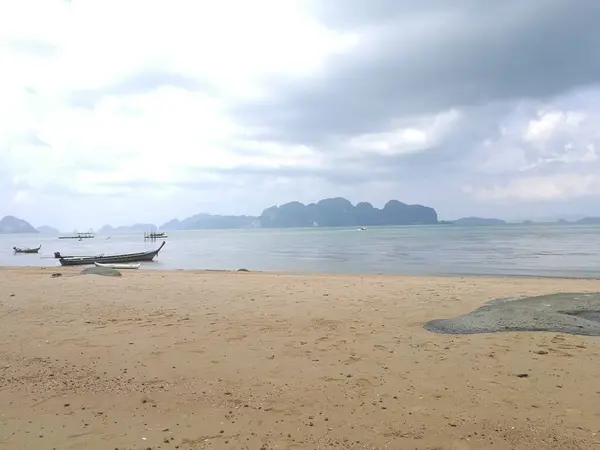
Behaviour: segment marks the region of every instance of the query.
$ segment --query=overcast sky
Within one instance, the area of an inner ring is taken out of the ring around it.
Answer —
[[[0,2],[0,216],[12,213],[37,225],[48,224],[67,229],[147,222],[161,223],[199,213],[259,214],[265,207],[293,200],[308,202],[342,195],[354,202],[369,201],[380,207],[390,198],[433,206],[444,219],[473,215],[521,219],[579,214],[600,216],[600,0],[420,0],[177,0],[21,0]]]

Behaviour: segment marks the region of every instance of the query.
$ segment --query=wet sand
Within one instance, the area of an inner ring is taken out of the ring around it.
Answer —
[[[488,334],[452,335],[428,332],[422,326],[430,320],[467,314],[492,299],[569,292],[600,292],[600,281],[564,279],[305,275],[259,273],[123,271],[123,277],[71,276],[81,269],[0,269],[0,449],[423,449],[434,450],[505,449],[588,449],[600,447],[600,339],[552,332],[512,332]],[[58,270],[64,276],[51,278]]]

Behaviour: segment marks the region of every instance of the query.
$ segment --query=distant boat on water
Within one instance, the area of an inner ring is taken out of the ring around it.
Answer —
[[[41,248],[41,244],[36,248],[25,248],[13,247],[14,253],[17,254],[37,254]]]
[[[144,239],[163,239],[168,237],[165,232],[151,232],[149,233],[145,233],[144,235]]]
[[[361,226],[363,227],[359,227],[358,230],[359,231],[366,231],[368,228],[365,226]]]
[[[90,239],[95,238],[94,232],[90,231],[91,232],[80,233],[76,232],[72,235],[64,236],[59,236],[59,239],[76,239],[80,240],[85,239]]]

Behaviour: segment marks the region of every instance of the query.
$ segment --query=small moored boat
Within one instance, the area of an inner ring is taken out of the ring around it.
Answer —
[[[57,251],[54,256],[59,259],[60,264],[63,266],[86,265],[92,265],[96,263],[107,264],[134,263],[136,262],[151,261],[155,258],[167,242],[163,241],[159,248],[155,250],[136,253],[113,255],[83,256],[71,256],[69,257],[60,255]]]
[[[165,232],[151,232],[149,233],[145,233],[144,235],[144,239],[149,239],[153,240],[166,238],[168,237]]]
[[[38,253],[41,248],[41,244],[39,247],[35,248],[25,248],[13,247],[14,253],[31,254]]]
[[[84,239],[91,239],[95,238],[95,236],[92,231],[85,233],[76,233],[72,235],[62,236],[57,237],[60,239],[76,239],[80,241]]]
[[[95,267],[101,267],[115,269],[138,269],[141,265],[141,263],[104,263],[94,262]]]

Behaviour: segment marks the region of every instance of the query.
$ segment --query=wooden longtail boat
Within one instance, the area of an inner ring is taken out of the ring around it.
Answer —
[[[41,244],[39,247],[35,248],[23,248],[13,247],[14,253],[32,254],[37,253],[38,253],[41,248]]]
[[[163,241],[159,248],[155,250],[143,252],[117,255],[82,256],[61,257],[59,253],[55,253],[59,260],[62,266],[87,265],[92,265],[96,263],[107,264],[129,263],[147,261],[151,261],[155,258],[167,242]]]

